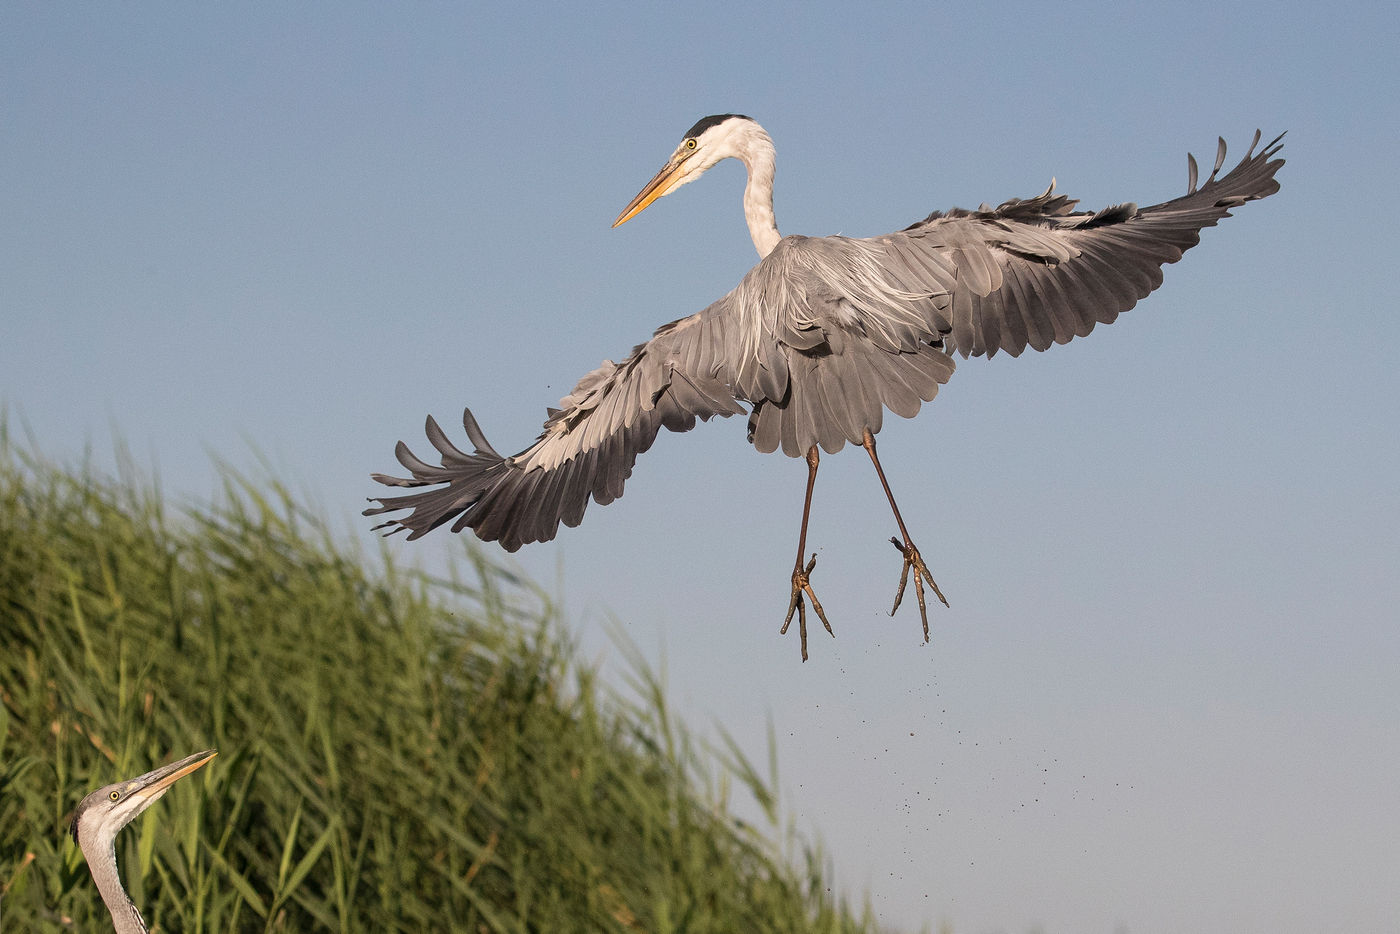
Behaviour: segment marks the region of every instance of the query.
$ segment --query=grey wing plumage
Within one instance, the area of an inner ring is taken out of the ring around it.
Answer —
[[[749,420],[749,438],[758,450],[802,457],[814,444],[833,454],[849,442],[860,444],[865,431],[879,432],[885,408],[903,417],[914,417],[923,402],[932,400],[955,368],[945,349],[926,292],[910,292],[892,284],[882,265],[887,259],[878,243],[835,236],[819,238],[788,236],[725,298],[744,344],[734,350],[736,394],[754,403]]]
[[[1217,177],[1225,159],[1225,142],[1220,139],[1214,170],[1198,188],[1196,160],[1189,156],[1188,194],[1170,201],[1140,209],[1134,204],[1115,205],[1097,212],[1073,212],[1076,201],[1053,193],[1054,185],[1037,198],[1008,201],[996,208],[934,214],[899,233],[876,239],[887,251],[883,265],[893,283],[912,291],[924,289],[934,307],[931,325],[946,332],[945,347],[966,356],[1004,352],[1018,356],[1028,345],[1038,351],[1089,333],[1096,324],[1111,322],[1162,283],[1162,266],[1180,259],[1184,251],[1199,242],[1200,231],[1228,215],[1231,208],[1275,193],[1280,187],[1274,176],[1284,160],[1273,158],[1281,147],[1282,134],[1255,154],[1260,135],[1257,130],[1247,155],[1232,171]]]
[[[471,527],[482,540],[497,540],[510,552],[526,543],[553,539],[561,521],[572,528],[581,522],[590,496],[602,506],[619,497],[637,456],[650,448],[660,428],[681,432],[710,417],[744,413],[728,386],[723,364],[723,318],[710,309],[664,326],[620,363],[606,362],[583,378],[550,414],[536,443],[512,457],[503,457],[490,446],[469,410],[464,412],[464,427],[475,452],[468,454],[458,449],[430,416],[427,420],[427,437],[442,457],[439,467],[422,461],[400,441],[395,455],[412,476],[403,479],[375,473],[374,479],[391,486],[434,489],[378,498],[366,516],[408,510],[408,515],[387,520],[376,529],[407,530],[411,540],[451,521],[454,533]]]

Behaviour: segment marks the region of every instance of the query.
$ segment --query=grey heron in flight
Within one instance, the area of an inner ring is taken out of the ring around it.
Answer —
[[[903,562],[893,613],[912,573],[927,642],[924,582],[947,605],[900,515],[875,451],[884,409],[911,418],[953,374],[954,358],[1049,349],[1113,321],[1162,283],[1162,265],[1176,261],[1231,209],[1278,191],[1280,135],[1256,154],[1258,131],[1243,161],[1222,177],[1226,143],[1220,139],[1214,169],[1199,187],[1196,161],[1190,156],[1187,194],[1143,209],[1130,202],[1084,213],[1051,186],[1037,197],[932,214],[895,233],[869,238],[780,236],[773,212],[774,147],[766,131],[746,115],[705,116],[690,129],[665,164],[613,223],[617,226],[727,157],[740,160],[748,170],[742,209],[760,260],[731,292],[699,312],[664,325],[618,364],[606,359],[549,412],[538,440],[515,456],[501,456],[489,443],[468,409],[462,420],[474,453],[460,451],[430,415],[425,428],[441,464],[423,462],[400,441],[395,453],[410,477],[372,476],[388,486],[428,489],[376,499],[366,516],[410,510],[375,527],[417,538],[446,523],[514,551],[523,544],[553,539],[560,523],[578,526],[590,497],[602,506],[620,496],[638,454],[648,450],[662,427],[680,433],[713,416],[748,415],[748,440],[759,450],[806,458],[809,476],[784,631],[798,613],[803,659],[807,658],[805,596],[829,632],[831,628],[809,581],[816,559],[802,563],[820,449],[832,455],[850,441],[869,453],[895,516]]]
[[[118,832],[162,796],[178,780],[205,765],[218,753],[214,750],[206,750],[161,767],[127,781],[118,782],[95,790],[84,798],[75,809],[70,832],[83,853],[100,894],[111,914],[117,934],[144,934],[148,929],[137,907],[131,902],[122,885],[116,861],[115,838]]]

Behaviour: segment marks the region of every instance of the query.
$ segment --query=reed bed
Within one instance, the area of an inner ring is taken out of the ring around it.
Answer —
[[[154,484],[124,470],[115,478],[55,466],[8,438],[0,424],[0,932],[108,930],[107,916],[66,828],[71,809],[86,791],[199,749],[216,747],[221,755],[118,836],[118,856],[127,887],[155,931],[468,931],[851,932],[875,930],[868,910],[856,911],[830,892],[830,869],[817,850],[778,828],[773,787],[732,745],[719,751],[696,742],[667,709],[660,679],[633,658],[631,688],[612,690],[575,657],[544,594],[472,549],[445,580],[346,547],[283,489],[227,474],[216,503],[172,508]],[[735,819],[729,805],[735,793],[751,795],[770,816],[762,830]]]

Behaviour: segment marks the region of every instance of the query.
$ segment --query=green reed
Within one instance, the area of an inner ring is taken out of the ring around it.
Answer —
[[[624,696],[574,656],[544,595],[472,548],[446,580],[396,566],[384,551],[366,556],[338,541],[284,489],[250,482],[229,472],[217,504],[174,508],[130,469],[116,479],[52,465],[10,439],[0,424],[0,931],[103,931],[109,922],[80,855],[67,835],[67,816],[85,791],[205,747],[217,747],[220,757],[173,790],[117,839],[125,885],[155,931],[463,931],[834,932],[874,930],[868,911],[856,913],[830,894],[829,868],[816,849],[789,838],[782,849],[773,842],[774,790],[732,745],[716,751],[694,741],[668,711],[660,680],[631,654],[632,691]],[[754,797],[771,817],[766,832],[735,819],[727,804],[735,787]]]

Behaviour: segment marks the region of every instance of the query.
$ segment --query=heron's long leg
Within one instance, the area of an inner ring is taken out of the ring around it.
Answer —
[[[802,561],[813,493],[819,460],[818,446],[813,445],[806,454],[809,470],[796,561],[792,577],[792,593],[786,616],[779,634],[785,634],[796,611],[798,617],[802,660],[806,661],[808,657],[807,646],[806,611],[803,594],[810,598],[814,610],[828,632],[834,636],[834,632],[810,583],[809,578],[816,562],[815,552],[804,568]]]
[[[896,612],[903,596],[911,568],[913,569],[917,596],[922,620],[925,642],[930,640],[923,581],[927,580],[934,593],[944,605],[948,607],[948,602],[937,585],[908,533],[876,453],[876,444],[872,433],[867,428],[864,432],[862,444],[871,458],[903,538],[903,543],[891,536],[890,542],[904,555],[902,572],[891,615]]]

